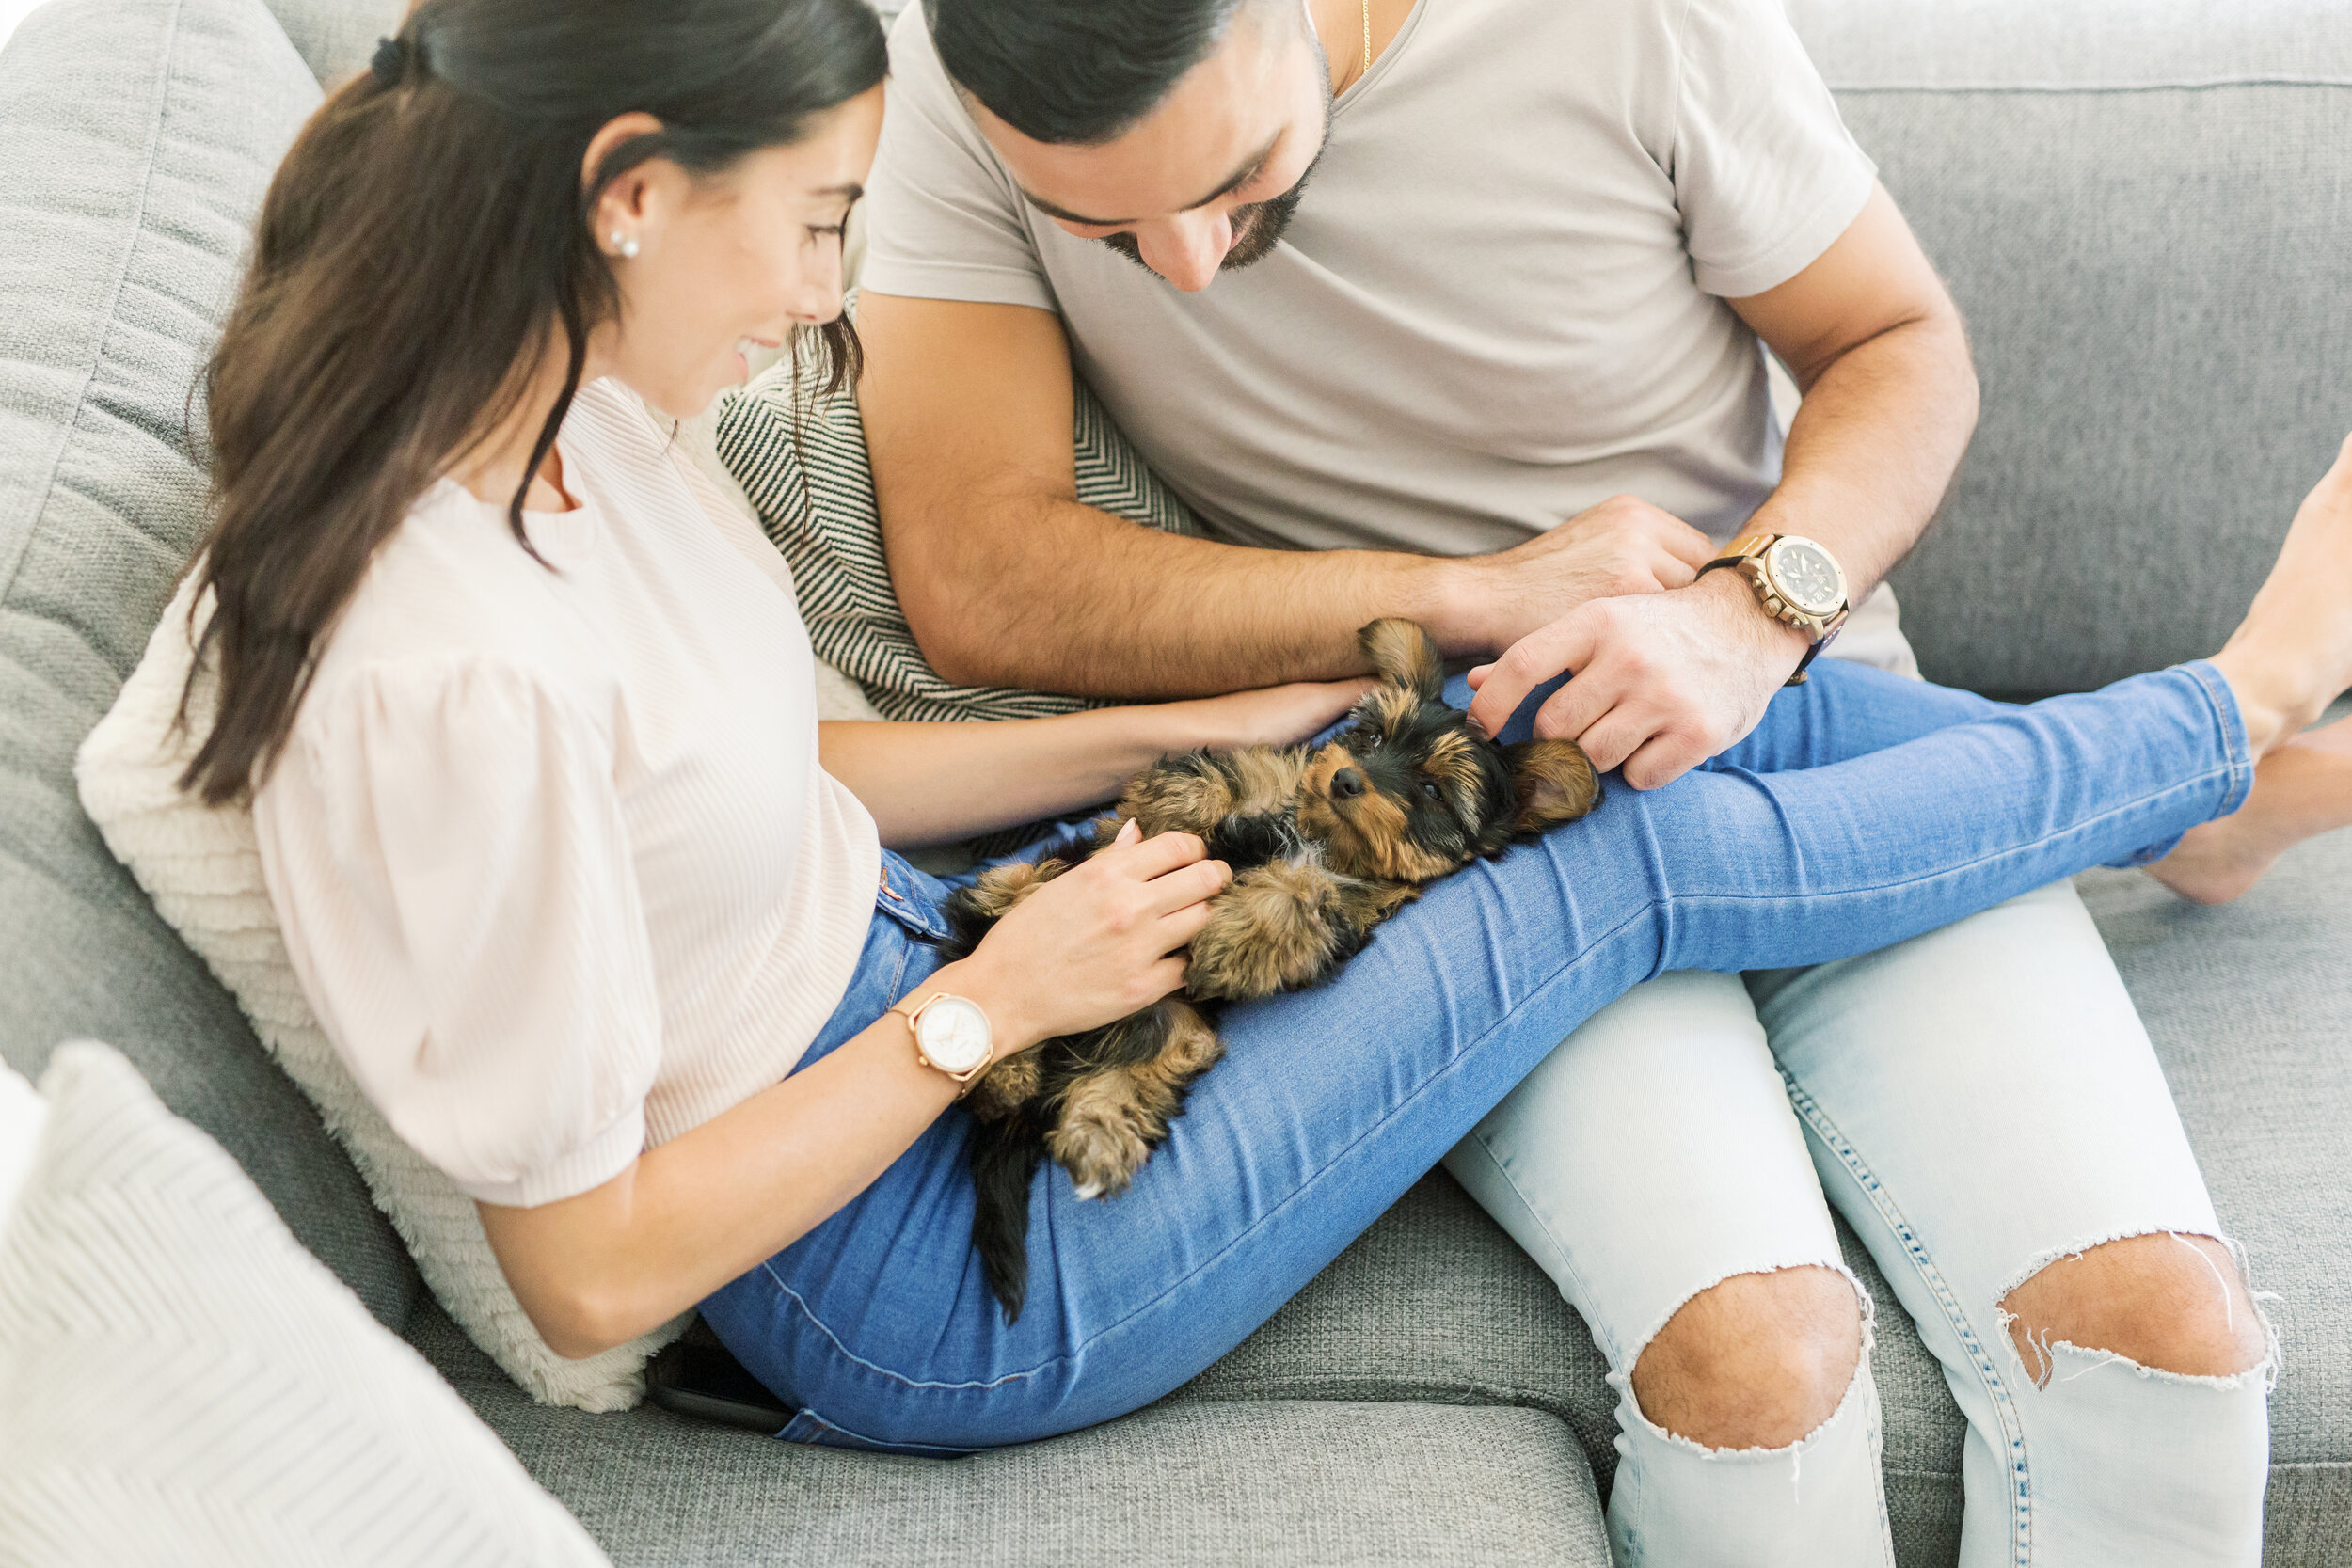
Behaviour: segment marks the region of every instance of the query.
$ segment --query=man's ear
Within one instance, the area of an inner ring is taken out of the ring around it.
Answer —
[[[1533,833],[1581,817],[1597,804],[1602,792],[1599,779],[1581,745],[1569,740],[1533,740],[1505,746],[1501,749],[1514,784],[1518,802],[1512,826],[1517,832]]]
[[[1382,680],[1412,691],[1423,701],[1436,702],[1441,697],[1444,682],[1443,663],[1433,639],[1420,624],[1404,618],[1386,618],[1365,625],[1359,632],[1359,644]]]

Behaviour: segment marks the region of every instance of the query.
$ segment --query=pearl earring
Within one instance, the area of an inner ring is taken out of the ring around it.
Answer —
[[[612,244],[619,255],[625,259],[635,259],[640,253],[640,244],[636,238],[615,231],[612,237]]]

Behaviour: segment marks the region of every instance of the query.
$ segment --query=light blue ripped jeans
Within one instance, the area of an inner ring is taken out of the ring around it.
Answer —
[[[1581,1023],[1640,982],[1666,971],[1819,963],[1922,934],[2091,864],[2139,860],[2243,800],[2253,772],[2233,699],[2211,665],[2191,664],[2085,695],[1951,721],[1915,683],[1842,666],[1776,698],[1765,724],[1829,765],[1760,773],[1728,759],[1646,794],[1615,785],[1591,816],[1438,882],[1324,987],[1229,1008],[1220,1022],[1229,1054],[1200,1080],[1166,1142],[1117,1202],[1079,1201],[1066,1174],[1049,1164],[1032,1187],[1029,1301],[1016,1324],[1004,1323],[971,1250],[970,1119],[952,1109],[838,1213],[704,1302],[704,1317],[747,1369],[797,1410],[784,1436],[830,1445],[941,1455],[1045,1437],[1133,1411],[1184,1383],[1247,1337],[1437,1163]],[[857,975],[803,1064],[838,1047],[935,970],[944,885],[891,857]]]
[[[1629,1376],[1639,1354],[1686,1301],[1724,1277],[1813,1264],[1846,1273],[1829,1216],[1833,1206],[1862,1238],[1934,1355],[1966,1420],[1962,1568],[2174,1568],[2259,1561],[2273,1363],[2233,1378],[2185,1378],[2058,1343],[2042,1386],[2023,1366],[1995,1305],[2043,1264],[2109,1239],[2157,1233],[2223,1237],[2157,1062],[2106,949],[2071,884],[2060,881],[1905,942],[1826,965],[1734,975],[1686,970],[1641,985],[1579,1028],[1448,1156],[1448,1167],[1559,1284],[1611,1364],[1620,1431],[1608,1515],[1618,1568],[1721,1568],[1779,1562],[1828,1568],[1891,1563],[1883,1499],[1880,1412],[1867,1357],[1836,1414],[1792,1448],[1713,1454],[1654,1425],[1638,1407]],[[1770,771],[1818,765],[1826,736],[1897,744],[1922,727],[1998,710],[1979,697],[1910,683],[1912,702],[1882,702],[1881,677],[1839,674],[1823,685],[1818,726],[1767,725],[1717,764]]]

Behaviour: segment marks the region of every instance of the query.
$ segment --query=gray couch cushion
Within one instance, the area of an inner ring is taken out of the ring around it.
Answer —
[[[1576,1440],[1552,1416],[1534,1409],[1272,1401],[1168,1402],[1118,1422],[1041,1444],[946,1463],[794,1446],[686,1421],[652,1407],[603,1418],[532,1404],[427,1303],[411,1337],[555,1495],[571,1506],[622,1568],[741,1563],[974,1565],[1133,1560],[1177,1564],[1559,1564],[1608,1568],[1606,1539],[1584,1458]]]
[[[1896,576],[1906,627],[1929,678],[2000,693],[2076,689],[2213,651],[2242,610],[2298,501],[2352,424],[2352,36],[2338,0],[2212,6],[2205,0],[1976,0],[1965,8],[1871,0],[1791,0],[1790,12],[1849,121],[1967,313],[1984,394],[1980,427],[1942,523]]]
[[[403,1323],[416,1289],[413,1268],[308,1105],[266,1060],[228,998],[156,916],[81,813],[71,776],[72,756],[137,656],[201,525],[203,477],[189,454],[188,425],[203,417],[191,393],[236,281],[251,214],[279,154],[318,96],[314,81],[260,0],[57,0],[29,17],[0,55],[0,182],[11,198],[0,237],[0,940],[10,979],[0,998],[0,1050],[18,1070],[36,1075],[60,1038],[86,1034],[118,1044],[178,1113],[204,1128],[239,1158],[298,1235],[390,1324]]]

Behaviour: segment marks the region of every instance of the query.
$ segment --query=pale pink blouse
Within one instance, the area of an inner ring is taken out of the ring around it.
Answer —
[[[253,803],[264,873],[294,964],[325,1031],[395,1132],[479,1200],[527,1207],[581,1193],[616,1176],[644,1148],[684,1132],[786,1076],[846,991],[872,913],[881,854],[872,818],[818,763],[813,658],[784,562],[629,391],[602,381],[582,389],[559,438],[564,476],[578,510],[525,516],[546,569],[514,541],[502,510],[445,481],[421,499],[375,560],[326,649],[282,758]]]

